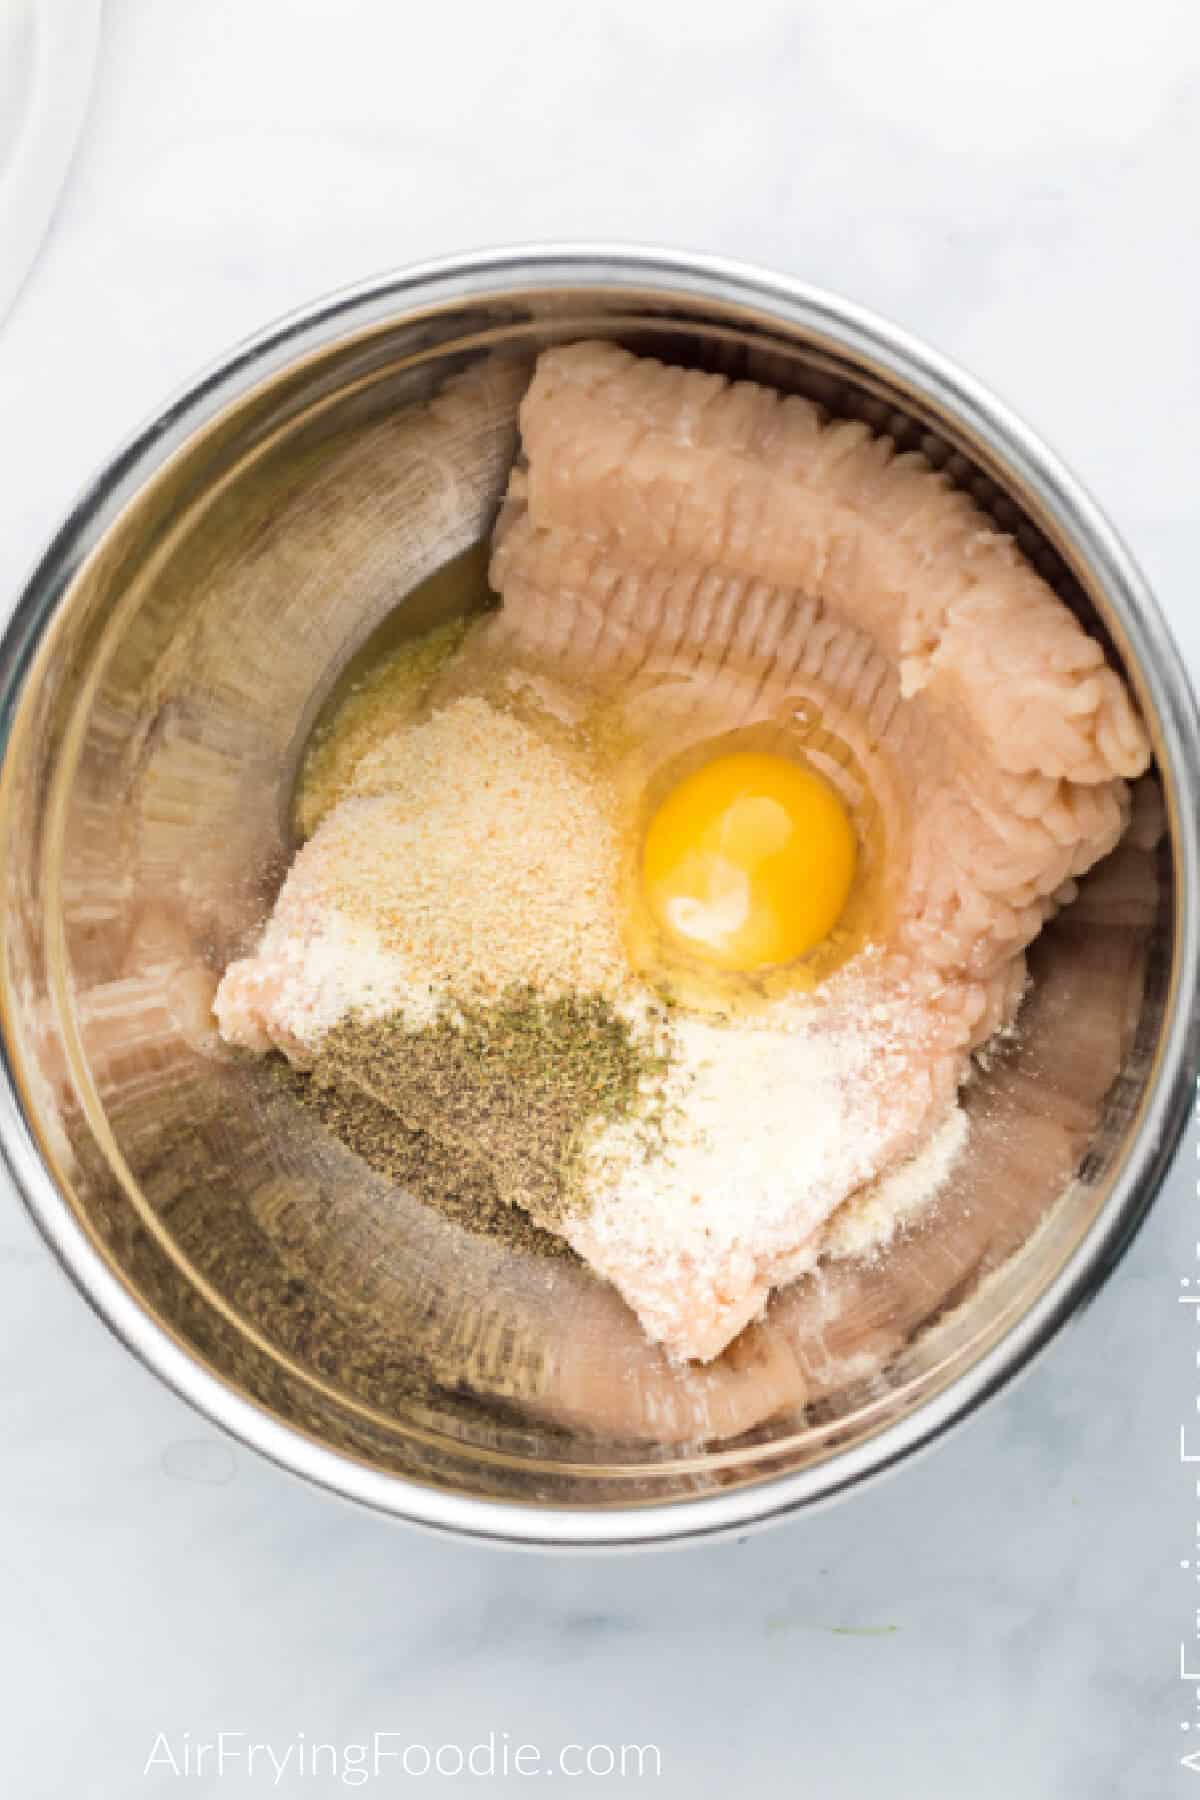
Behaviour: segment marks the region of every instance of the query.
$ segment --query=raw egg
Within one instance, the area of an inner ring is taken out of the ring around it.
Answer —
[[[668,792],[649,822],[642,850],[642,881],[646,902],[660,929],[702,961],[728,970],[747,971],[795,961],[828,937],[846,906],[858,862],[855,833],[843,801],[829,782],[802,764],[771,753],[746,751],[720,757],[691,772]]]

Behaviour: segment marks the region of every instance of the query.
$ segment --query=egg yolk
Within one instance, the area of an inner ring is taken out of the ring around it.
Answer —
[[[642,876],[645,898],[659,926],[703,961],[730,970],[745,971],[795,960],[827,937],[844,909],[855,875],[857,851],[855,834],[843,802],[831,785],[816,773],[779,755],[742,751],[716,759],[685,777],[668,793],[651,820],[643,845]]]

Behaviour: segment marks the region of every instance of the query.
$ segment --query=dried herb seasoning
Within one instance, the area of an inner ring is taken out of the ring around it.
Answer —
[[[648,1142],[656,1131],[655,1092],[666,1065],[662,1031],[635,1028],[600,994],[544,996],[529,988],[514,988],[493,1006],[448,1006],[432,1024],[413,1029],[399,1015],[373,1020],[351,1015],[326,1035],[312,1071],[293,1078],[298,1097],[315,1110],[324,1124],[377,1170],[467,1227],[538,1252],[562,1246],[552,1229],[585,1201],[574,1178],[580,1149],[590,1127],[638,1115],[645,1120]]]

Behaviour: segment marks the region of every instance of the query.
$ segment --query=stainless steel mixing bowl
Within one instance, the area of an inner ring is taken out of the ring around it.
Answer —
[[[546,1546],[647,1544],[726,1533],[839,1494],[927,1443],[1024,1366],[1114,1265],[1161,1182],[1187,1113],[1195,1057],[1198,934],[1196,717],[1176,652],[1138,573],[1099,511],[1046,448],[976,384],[903,334],[830,295],[718,260],[594,248],[471,256],[380,279],[309,307],[241,348],[180,396],[113,458],[71,513],[23,593],[3,645],[0,822],[7,879],[0,1132],[8,1166],[41,1229],[85,1295],[138,1356],[209,1417],[279,1463],[382,1512],[479,1537]],[[223,1052],[207,1013],[216,974],[251,943],[285,865],[296,758],[322,699],[363,640],[432,573],[486,534],[515,444],[514,401],[539,346],[591,334],[813,395],[944,463],[1017,536],[1124,667],[1153,733],[1167,824],[1157,851],[1145,832],[1041,940],[1023,1034],[971,1088],[971,1145],[935,1222],[903,1240],[884,1267],[833,1266],[799,1283],[712,1369],[677,1370],[651,1349],[611,1292],[570,1262],[540,1263],[463,1234],[355,1164],[255,1066]]]

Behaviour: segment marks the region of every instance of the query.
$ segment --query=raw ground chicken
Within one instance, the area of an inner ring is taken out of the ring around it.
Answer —
[[[1130,816],[1128,781],[1148,766],[1148,742],[1118,675],[1018,549],[947,479],[858,424],[828,420],[809,402],[585,343],[543,354],[521,409],[523,451],[497,528],[491,578],[504,606],[475,636],[472,656],[533,671],[562,691],[612,691],[633,678],[666,698],[675,732],[718,736],[810,703],[851,751],[887,824],[888,923],[878,942],[831,978],[798,1026],[793,1002],[747,1039],[738,1179],[704,1141],[708,1025],[686,1020],[679,1028],[695,1116],[666,1163],[632,1170],[613,1135],[593,1146],[594,1204],[566,1229],[571,1242],[620,1291],[653,1336],[683,1357],[712,1357],[761,1308],[770,1289],[809,1266],[838,1204],[931,1140],[950,1142],[954,1096],[971,1051],[1012,1019],[1025,985],[1024,950],[1087,869],[1116,845]],[[453,803],[484,837],[458,858],[462,919],[412,905],[413,861],[444,795],[458,700],[394,746],[317,831],[287,879],[257,955],[227,972],[216,1010],[225,1037],[260,1050],[273,1042],[303,1062],[324,1029],[348,1009],[436,1005],[442,980],[487,976],[496,945],[480,915],[526,875],[531,814],[487,840],[488,810],[500,796],[463,770]],[[606,898],[603,805],[585,823],[586,787],[560,758],[552,784],[535,776],[536,757],[557,755],[530,733],[515,755],[514,803],[539,809],[539,831],[561,798],[556,854],[576,858],[590,829],[597,860],[556,887],[553,854],[520,893],[539,896],[536,979],[622,988],[618,926]],[[770,1075],[773,1031],[804,1039],[792,1093]],[[515,721],[495,712],[473,722],[502,767]],[[442,732],[441,762],[414,788],[411,765]],[[387,915],[368,898],[393,885]]]

